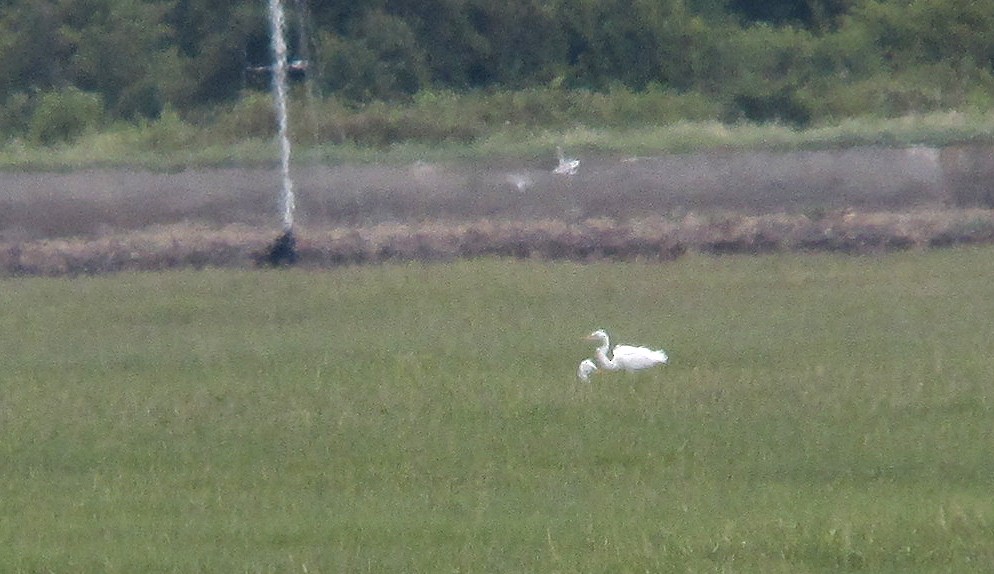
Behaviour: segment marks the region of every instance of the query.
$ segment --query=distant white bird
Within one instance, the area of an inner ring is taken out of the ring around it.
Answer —
[[[513,186],[520,192],[523,192],[532,186],[534,182],[528,175],[517,173],[513,173],[506,176],[506,181]]]
[[[668,357],[665,351],[626,345],[618,345],[611,349],[608,334],[603,330],[598,330],[588,335],[587,340],[598,341],[599,345],[595,352],[595,357],[599,368],[611,371],[624,370],[629,373],[648,369],[657,365],[668,363]],[[608,357],[609,349],[612,356]]]
[[[598,370],[597,367],[593,361],[589,359],[585,359],[579,363],[577,375],[579,379],[584,382],[589,382],[589,378],[591,374]]]
[[[561,175],[575,175],[579,166],[580,162],[578,159],[565,156],[561,147],[557,145],[557,154],[559,162],[557,166],[553,171],[554,174]]]

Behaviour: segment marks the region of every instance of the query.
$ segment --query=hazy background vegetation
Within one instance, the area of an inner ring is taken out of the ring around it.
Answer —
[[[873,120],[954,110],[967,114],[985,114],[994,96],[994,3],[965,0],[377,0],[362,2],[287,0],[291,59],[309,62],[307,73],[294,75],[294,101],[307,103],[296,113],[295,140],[302,143],[334,143],[379,148],[401,142],[469,144],[498,133],[608,126],[618,128],[669,125],[680,121],[777,123],[794,127],[834,125],[851,118]],[[122,148],[165,149],[230,143],[272,134],[268,83],[269,33],[265,2],[198,0],[0,0],[0,142],[7,150],[64,144],[96,131],[124,134]]]

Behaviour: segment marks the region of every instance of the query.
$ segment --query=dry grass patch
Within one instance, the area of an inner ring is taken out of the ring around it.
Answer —
[[[860,213],[849,210],[828,213],[755,215],[727,214],[703,216],[690,213],[680,217],[652,217],[630,220],[602,218],[574,222],[552,219],[526,221],[481,219],[470,222],[427,221],[418,223],[393,223],[368,226],[305,228],[296,230],[299,262],[303,266],[326,267],[394,261],[432,261],[495,256],[528,259],[585,261],[608,260],[673,260],[688,251],[716,254],[753,254],[786,251],[821,251],[857,254],[994,242],[994,211],[982,209],[925,210],[902,213]],[[96,238],[0,242],[0,270],[7,275],[65,275],[180,268],[247,267],[258,264],[275,234],[272,230],[239,225],[216,227],[181,223],[125,233],[106,233]]]

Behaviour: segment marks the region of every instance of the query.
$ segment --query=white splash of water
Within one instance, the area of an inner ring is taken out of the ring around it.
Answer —
[[[288,133],[287,84],[287,47],[285,37],[285,14],[281,0],[269,0],[269,14],[272,37],[271,43],[273,55],[273,92],[278,124],[278,137],[280,146],[282,187],[281,205],[284,231],[292,231],[295,206],[295,199],[290,171],[291,144]]]

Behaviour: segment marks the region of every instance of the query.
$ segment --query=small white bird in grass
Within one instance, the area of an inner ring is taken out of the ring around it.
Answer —
[[[577,375],[579,379],[584,382],[589,382],[590,375],[599,369],[591,359],[585,359],[579,363]]]
[[[578,159],[565,156],[561,147],[557,145],[557,154],[559,162],[557,166],[553,171],[554,174],[561,175],[575,175],[579,166],[580,162]]]
[[[534,182],[528,175],[516,173],[506,175],[506,181],[513,186],[520,192],[524,192],[525,191],[534,185]]]
[[[603,330],[596,330],[585,339],[600,342],[595,352],[596,364],[598,368],[610,371],[624,370],[630,373],[651,368],[657,365],[668,363],[668,357],[665,351],[626,345],[617,345],[611,350],[608,334]],[[610,349],[611,357],[607,356]]]

